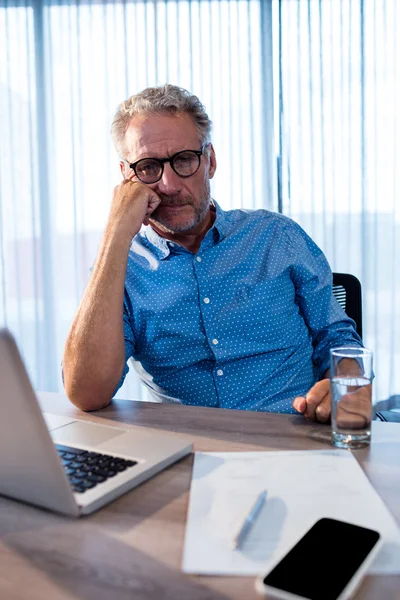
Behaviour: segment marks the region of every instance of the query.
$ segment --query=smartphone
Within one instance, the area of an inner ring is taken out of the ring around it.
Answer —
[[[379,532],[349,523],[329,518],[322,518],[315,523],[269,573],[257,577],[256,588],[261,595],[284,600],[344,600],[351,597],[381,547],[382,541]]]

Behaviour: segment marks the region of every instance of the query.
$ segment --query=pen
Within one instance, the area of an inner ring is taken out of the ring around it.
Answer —
[[[232,543],[233,549],[238,549],[247,535],[253,524],[265,501],[267,495],[267,491],[263,490],[259,495],[256,500],[250,511],[246,517],[240,529],[236,535],[233,539]]]

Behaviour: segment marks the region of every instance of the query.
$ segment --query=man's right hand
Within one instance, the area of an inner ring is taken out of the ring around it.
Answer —
[[[124,179],[119,185],[115,187],[108,222],[113,228],[116,227],[120,232],[121,230],[127,231],[131,239],[137,234],[143,224],[148,225],[150,216],[160,203],[161,199],[150,187],[140,182]]]

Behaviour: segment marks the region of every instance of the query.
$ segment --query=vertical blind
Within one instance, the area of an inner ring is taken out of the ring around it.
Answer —
[[[243,207],[281,210],[299,222],[325,251],[334,270],[357,274],[363,284],[365,342],[376,351],[376,394],[379,399],[400,391],[400,377],[395,368],[400,358],[399,252],[399,209],[396,205],[399,127],[395,109],[398,104],[399,72],[395,31],[400,30],[399,13],[395,0],[220,0],[90,1],[0,0],[0,322],[13,330],[37,390],[61,390],[60,364],[65,337],[89,276],[108,213],[113,188],[120,180],[118,160],[109,138],[109,125],[118,103],[147,86],[171,82],[185,87],[200,97],[214,123],[213,138],[219,167],[212,183],[212,195],[225,208]],[[124,397],[141,397],[140,388],[132,375],[119,393]]]
[[[60,364],[67,331],[86,285],[108,214],[113,189],[121,179],[118,161],[109,137],[110,124],[117,104],[148,86],[170,82],[189,89],[200,97],[214,123],[213,140],[218,159],[218,176],[212,183],[212,194],[225,209],[235,206],[275,208],[273,197],[272,72],[263,61],[263,56],[271,56],[271,11],[266,11],[258,0],[74,1],[33,0],[33,4],[0,0],[0,88],[1,92],[0,135],[0,321],[13,331],[22,350],[36,389],[61,390]],[[142,393],[134,377],[130,377],[119,394],[137,398]]]

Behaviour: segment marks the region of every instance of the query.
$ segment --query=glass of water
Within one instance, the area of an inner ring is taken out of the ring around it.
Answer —
[[[371,350],[365,348],[343,347],[330,350],[330,377],[332,412],[331,416],[332,430],[332,442],[335,446],[348,449],[364,447],[370,443],[372,410],[372,370],[373,354]]]

